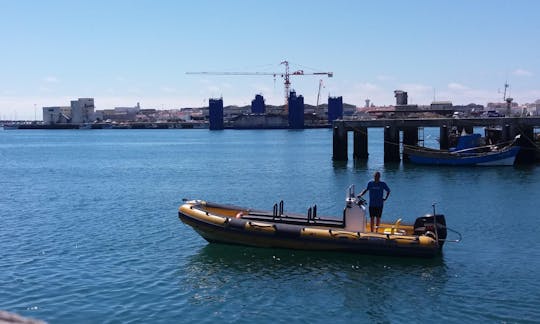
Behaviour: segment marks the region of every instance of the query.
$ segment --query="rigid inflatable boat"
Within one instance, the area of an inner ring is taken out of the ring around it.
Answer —
[[[209,242],[236,244],[249,246],[328,251],[347,251],[366,254],[425,257],[433,257],[440,254],[447,237],[447,229],[444,215],[434,213],[417,218],[414,224],[403,224],[400,219],[392,223],[382,223],[372,231],[366,219],[366,201],[355,195],[353,185],[348,190],[342,218],[318,217],[316,205],[309,208],[307,214],[284,213],[282,201],[275,205],[271,212],[235,206],[218,204],[200,200],[186,200],[179,210],[179,217],[181,221],[190,226]]]

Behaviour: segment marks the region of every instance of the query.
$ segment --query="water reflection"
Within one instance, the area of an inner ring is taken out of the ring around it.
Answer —
[[[190,262],[194,264],[200,264],[204,263],[207,268],[215,266],[219,268],[226,267],[233,271],[237,270],[244,272],[247,267],[254,270],[264,272],[271,268],[281,268],[294,266],[301,267],[312,267],[313,269],[328,268],[342,269],[345,267],[361,268],[359,267],[379,265],[391,267],[405,267],[409,268],[424,267],[437,267],[444,266],[444,262],[443,258],[426,259],[360,255],[352,253],[291,250],[285,249],[256,248],[232,245],[220,244],[208,244],[199,250],[199,252],[193,256]]]
[[[424,304],[427,297],[435,302],[440,294],[444,291],[448,280],[447,268],[442,258],[426,260],[397,258],[388,257],[384,258],[368,257],[356,267],[356,271],[347,272],[348,279],[356,285],[346,285],[341,290],[344,296],[345,308],[354,313],[360,313],[371,322],[401,322],[400,316],[422,318],[413,313],[418,309],[409,307],[403,307],[404,304]]]
[[[347,171],[348,161],[342,161],[332,160],[332,164],[334,169],[334,171],[339,171],[344,172],[342,171]]]
[[[367,170],[368,168],[368,160],[366,159],[353,159],[353,168],[356,170]]]
[[[414,309],[398,310],[404,298],[415,298],[425,301],[426,294],[436,300],[448,281],[447,268],[443,258],[426,259],[366,256],[349,253],[327,252],[314,252],[279,249],[266,249],[217,244],[210,244],[205,246],[189,259],[185,267],[182,285],[197,293],[192,302],[199,303],[203,300],[221,301],[225,305],[233,300],[223,291],[235,291],[241,294],[254,294],[264,291],[267,299],[259,301],[271,305],[285,298],[295,297],[288,303],[302,305],[315,298],[322,304],[346,309],[351,316],[377,322],[393,321],[397,319],[388,314],[390,310],[414,312]]]
[[[425,175],[432,177],[436,177],[447,184],[450,182],[464,183],[462,182],[476,182],[479,180],[492,180],[496,178],[501,181],[513,183],[516,177],[523,180],[534,179],[538,173],[538,168],[527,166],[490,167],[482,166],[471,167],[441,166],[427,166],[408,163],[404,163],[403,168],[403,175],[410,178]]]
[[[386,172],[394,172],[399,170],[403,167],[402,166],[401,162],[386,162],[383,167]]]

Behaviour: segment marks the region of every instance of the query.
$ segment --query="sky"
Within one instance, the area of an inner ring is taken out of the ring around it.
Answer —
[[[532,102],[540,98],[540,1],[459,0],[357,1],[278,0],[177,1],[126,0],[58,1],[0,0],[0,119],[41,119],[41,106],[68,106],[71,99],[94,97],[96,109],[133,106],[139,102],[142,108],[170,109],[206,106],[209,98],[223,97],[224,105],[248,105],[256,94],[263,94],[267,104],[279,105],[284,103],[283,79],[279,76],[221,75],[192,75],[185,72],[284,72],[283,60],[290,61],[290,71],[302,70],[306,73],[333,72],[333,77],[309,75],[291,77],[291,87],[309,104],[316,104],[321,79],[320,102],[326,102],[328,96],[342,96],[345,103],[363,106],[366,98],[378,106],[395,104],[394,89],[408,91],[410,104],[428,104],[435,100],[449,100],[456,104],[497,102],[502,100],[505,81],[510,84],[510,94],[518,104]]]

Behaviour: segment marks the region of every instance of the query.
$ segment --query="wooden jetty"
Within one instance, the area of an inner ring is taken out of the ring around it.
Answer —
[[[485,127],[496,127],[501,129],[502,135],[501,141],[511,141],[516,135],[521,134],[522,138],[520,145],[524,148],[520,153],[516,162],[522,164],[535,162],[538,148],[534,141],[535,139],[534,129],[540,126],[540,117],[494,117],[490,118],[410,118],[351,120],[337,120],[333,122],[333,159],[337,161],[348,161],[348,131],[354,132],[353,159],[368,159],[368,128],[384,128],[384,162],[397,162],[401,161],[400,146],[400,132],[402,132],[403,144],[410,145],[418,145],[419,140],[418,129],[425,127],[438,127],[440,131],[440,149],[448,149],[450,132],[453,127],[471,129],[476,126]]]

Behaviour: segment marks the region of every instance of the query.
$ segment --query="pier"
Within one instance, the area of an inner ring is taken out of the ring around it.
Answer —
[[[2,123],[0,120],[0,126],[5,129],[32,130],[55,130],[78,129],[209,129],[209,124],[205,121],[161,121],[157,122],[137,121],[129,121],[117,123],[103,122],[96,122],[84,124],[59,123],[47,124],[42,122],[30,121],[9,121]]]
[[[521,164],[532,163],[536,160],[537,146],[535,142],[534,128],[540,127],[540,117],[500,117],[496,118],[421,118],[354,120],[336,120],[333,124],[333,159],[337,161],[348,161],[348,132],[353,131],[353,159],[367,159],[369,154],[368,149],[368,128],[384,128],[384,162],[401,162],[400,144],[413,145],[418,145],[419,140],[418,129],[426,127],[438,127],[440,131],[440,149],[449,149],[449,134],[453,127],[462,128],[472,132],[473,127],[495,127],[501,130],[501,142],[511,141],[516,135],[521,134],[520,146],[523,148],[515,162]],[[400,142],[400,132],[402,132],[402,142]]]

